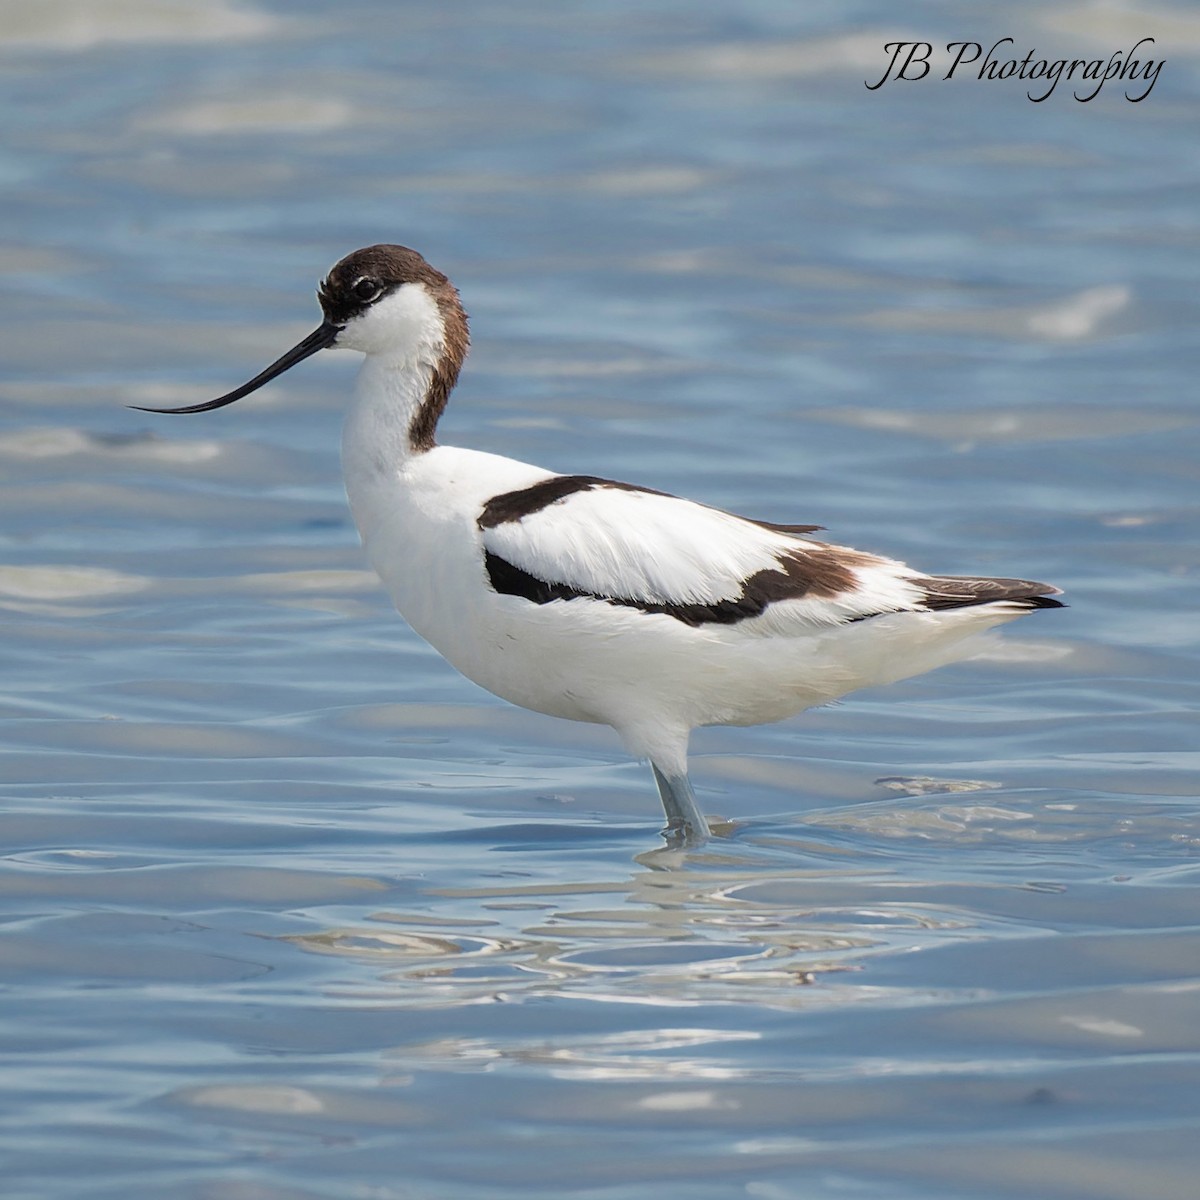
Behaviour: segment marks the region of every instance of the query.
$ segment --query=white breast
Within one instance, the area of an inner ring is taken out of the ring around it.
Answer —
[[[352,512],[370,562],[382,578],[398,610],[415,630],[466,674],[465,659],[486,635],[485,614],[494,595],[487,584],[477,519],[484,503],[495,493],[525,487],[553,474],[535,466],[471,450],[440,446],[381,469],[361,469],[363,461],[371,458],[371,447],[357,444],[358,429],[348,421],[343,441],[343,458],[347,460],[345,472],[347,493]]]

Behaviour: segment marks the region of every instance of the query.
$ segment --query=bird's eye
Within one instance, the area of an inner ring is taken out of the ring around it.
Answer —
[[[353,289],[355,295],[360,301],[370,302],[378,298],[383,290],[376,280],[368,278],[362,278],[355,283]]]

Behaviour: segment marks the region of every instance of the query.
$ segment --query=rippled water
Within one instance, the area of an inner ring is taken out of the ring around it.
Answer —
[[[1200,21],[1189,6],[1010,5],[1003,24],[960,2],[896,17],[890,5],[595,3],[580,6],[47,0],[0,4],[3,360],[0,364],[2,1012],[6,1200],[284,1200],[515,1196],[1171,1200],[1193,1194],[1200,1095],[1200,739],[1197,735],[1197,126]],[[243,381],[314,325],[314,283],[342,253],[378,239],[416,244],[463,288],[476,344],[443,436],[560,468],[628,478],[769,519],[820,522],[838,539],[940,571],[1014,573],[1061,583],[1073,607],[1024,620],[982,658],[771,727],[697,734],[692,775],[722,834],[701,852],[664,850],[648,770],[625,759],[610,733],[509,709],[457,677],[397,619],[364,563],[343,501],[336,445],[353,356],[322,355],[247,403],[199,418],[152,418],[122,405],[200,401]],[[863,88],[894,37],[977,38],[1104,56],[1150,34],[1168,65],[1149,99],[1027,102],[1020,86],[960,79]]]

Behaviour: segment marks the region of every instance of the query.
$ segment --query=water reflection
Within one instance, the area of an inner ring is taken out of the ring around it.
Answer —
[[[693,1028],[674,1026],[615,1032],[591,1037],[549,1037],[537,1044],[515,1045],[490,1044],[481,1038],[450,1039],[398,1047],[387,1054],[410,1069],[477,1071],[501,1066],[545,1071],[559,1079],[590,1080],[701,1079],[725,1080],[748,1077],[747,1069],[703,1055],[707,1047],[757,1040],[760,1034],[747,1030]],[[644,1108],[655,1105],[642,1101]]]
[[[303,951],[353,960],[366,968],[357,985],[339,984],[338,995],[385,997],[400,1005],[469,1004],[490,998],[515,1003],[549,995],[660,1004],[732,1003],[790,1007],[840,1005],[854,989],[834,977],[863,967],[864,956],[906,951],[943,941],[949,931],[979,929],[968,908],[970,888],[939,902],[930,901],[929,890],[897,882],[883,871],[873,880],[858,871],[812,870],[787,861],[776,836],[769,852],[685,852],[661,848],[636,856],[640,866],[626,881],[438,887],[427,892],[432,903],[453,901],[454,911],[475,910],[479,919],[381,911],[370,915],[371,925],[322,929],[285,938]],[[600,907],[578,902],[600,892],[618,903]],[[763,858],[775,858],[775,867],[764,867]]]

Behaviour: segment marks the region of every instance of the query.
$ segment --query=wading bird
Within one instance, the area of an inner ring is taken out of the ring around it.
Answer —
[[[384,244],[357,250],[336,264],[317,290],[324,321],[315,331],[244,386],[209,402],[149,412],[198,413],[229,405],[323,348],[349,348],[365,355],[343,431],[342,458],[348,499],[368,556],[409,624],[465,676],[507,701],[544,714],[613,726],[630,754],[649,759],[666,815],[668,841],[695,845],[709,833],[687,775],[689,732],[700,725],[770,723],[864,687],[903,679],[964,656],[971,635],[1036,609],[1062,607],[1052,585],[1022,580],[928,575],[894,560],[809,538],[820,527],[756,521],[654,490],[589,475],[564,475],[490,453],[439,445],[434,435],[468,350],[467,319],[452,282],[409,247]]]

